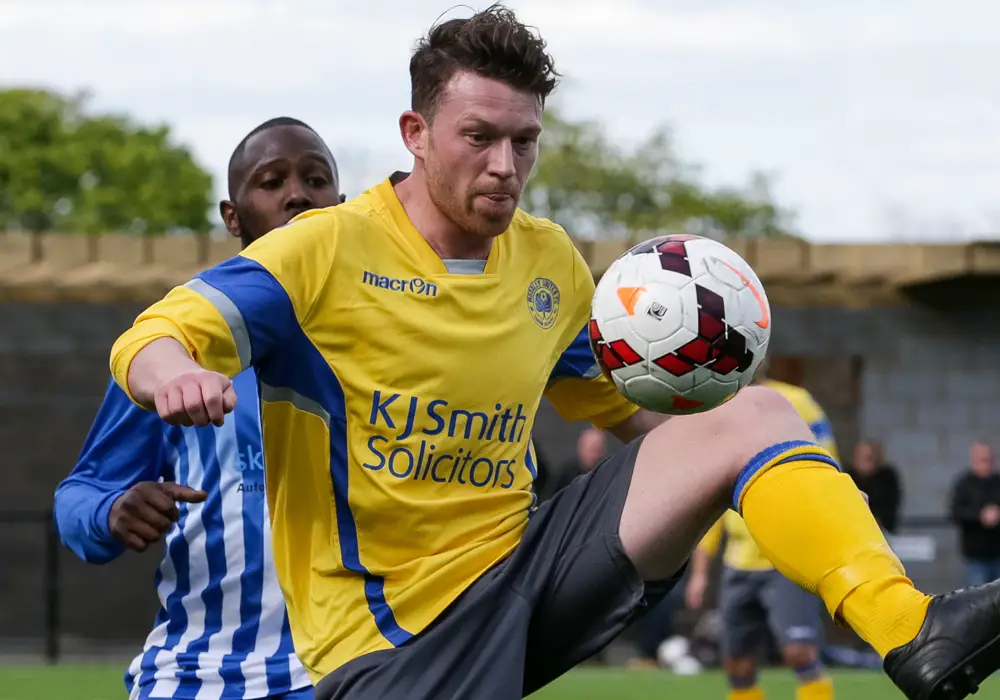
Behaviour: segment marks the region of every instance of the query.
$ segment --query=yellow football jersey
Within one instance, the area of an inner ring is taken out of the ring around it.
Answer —
[[[596,368],[585,333],[594,286],[592,273],[561,227],[518,211],[509,229],[496,239],[481,274],[453,274],[409,221],[389,179],[342,206],[310,212],[254,243],[239,256],[201,274],[144,312],[112,348],[112,372],[124,389],[131,359],[155,337],[177,338],[202,366],[231,376],[254,366],[261,390],[266,479],[277,573],[286,599],[296,650],[315,681],[361,654],[400,645],[431,623],[461,592],[518,545],[533,505],[534,462],[529,437],[543,392],[568,420],[589,420],[601,429],[621,422],[637,411]]]
[[[711,554],[715,554],[725,533],[724,564],[730,568],[747,571],[768,570],[774,568],[772,564],[760,551],[750,534],[741,516],[733,510],[727,510],[724,515],[705,536],[699,546]],[[822,409],[808,391],[803,388],[789,384],[772,380],[766,380],[760,383],[777,391],[785,396],[811,428],[817,443],[829,451],[832,456],[839,461],[836,444],[829,421]]]

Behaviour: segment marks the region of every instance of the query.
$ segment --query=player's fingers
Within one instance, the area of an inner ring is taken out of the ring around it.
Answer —
[[[130,522],[128,529],[130,535],[134,535],[142,540],[147,544],[158,541],[160,538],[161,533],[150,524],[137,517]]]
[[[230,382],[223,393],[223,411],[228,414],[233,411],[237,402],[237,397],[234,388]]]
[[[164,420],[169,421],[169,407],[167,399],[167,393],[162,391],[157,391],[154,395],[154,406],[158,416]]]
[[[169,491],[163,483],[156,483],[151,485],[150,493],[146,497],[146,502],[159,513],[172,522],[176,522],[179,518],[179,513],[175,501]]]
[[[205,501],[208,495],[205,491],[197,490],[187,486],[169,482],[165,482],[161,485],[166,495],[173,501],[177,501],[189,503],[200,503]]]
[[[203,426],[208,425],[209,421],[202,394],[202,389],[197,381],[186,381],[181,385],[183,398],[184,411],[195,426]]]
[[[167,414],[164,418],[168,422],[174,425],[188,426],[192,425],[190,418],[185,409],[182,388],[178,385],[173,383],[165,389],[166,398]]]
[[[172,404],[178,403],[172,398],[173,388],[167,385],[154,393],[154,403],[157,413],[161,419],[172,424],[177,424],[176,419],[176,409]]]
[[[224,413],[223,387],[218,377],[209,375],[200,382],[200,389],[202,397],[202,402],[205,409],[207,420],[218,427],[223,425],[225,411]]]
[[[866,503],[866,504],[870,505],[870,501],[869,497],[867,493],[863,491],[860,492]]]
[[[140,509],[136,517],[137,526],[139,524],[147,526],[154,531],[156,537],[170,530],[174,521],[165,513],[150,503],[146,503]],[[142,533],[145,537],[145,532]]]
[[[132,533],[126,533],[123,538],[124,543],[128,548],[138,552],[144,552],[147,547],[147,543],[140,537]]]

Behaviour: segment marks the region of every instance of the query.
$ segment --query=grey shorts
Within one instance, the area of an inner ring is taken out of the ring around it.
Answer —
[[[728,658],[742,658],[755,656],[768,632],[781,647],[800,644],[820,647],[823,637],[823,607],[819,598],[805,591],[775,570],[761,571],[743,571],[727,568],[723,570],[720,593],[720,610],[723,628],[723,653]]]
[[[522,540],[513,553],[472,585],[430,626],[399,648],[370,653],[345,664],[317,684],[316,700],[515,700],[535,691],[601,650],[638,616],[660,600],[674,586],[683,572],[664,582],[644,583],[622,549],[618,528],[640,441],[635,442],[559,492],[532,515]]]

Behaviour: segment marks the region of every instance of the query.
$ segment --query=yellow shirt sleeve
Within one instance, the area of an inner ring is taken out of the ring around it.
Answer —
[[[809,426],[817,443],[831,453],[835,460],[839,461],[839,455],[831,423],[822,408],[809,392],[803,388],[785,383],[769,379],[764,381],[763,384],[781,393],[793,406],[802,418]]]
[[[560,357],[553,368],[545,394],[562,417],[569,421],[585,420],[601,430],[621,423],[638,411],[639,407],[625,399],[617,390],[612,381],[603,374],[593,355],[590,345],[587,327],[590,317],[590,309],[595,287],[591,271],[579,252],[573,246],[574,284],[573,294],[569,298],[571,314],[568,327],[572,333]]]
[[[828,450],[835,460],[840,460],[832,426],[826,414],[812,396],[807,393],[803,397],[799,409],[800,413],[811,429],[818,444]]]
[[[111,370],[115,380],[130,397],[127,378],[132,359],[147,345],[158,338],[171,337],[181,343],[195,361],[205,368],[231,377],[264,360],[274,349],[289,344],[302,330],[321,291],[327,283],[333,260],[337,237],[336,217],[328,210],[315,210],[301,215],[285,226],[253,243],[239,255],[199,274],[187,284],[176,288],[141,314],[130,328],[114,344],[111,354]]]
[[[719,518],[709,530],[698,544],[697,548],[711,556],[715,556],[718,551],[724,532],[724,525],[723,518]]]

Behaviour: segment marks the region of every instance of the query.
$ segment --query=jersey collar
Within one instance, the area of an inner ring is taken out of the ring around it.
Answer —
[[[386,207],[398,229],[409,242],[421,261],[439,274],[449,274],[444,262],[436,252],[412,224],[395,191],[394,186],[406,178],[410,173],[396,172],[376,186],[376,192]],[[483,274],[495,274],[498,270],[501,242],[504,235],[496,237],[487,259]]]

